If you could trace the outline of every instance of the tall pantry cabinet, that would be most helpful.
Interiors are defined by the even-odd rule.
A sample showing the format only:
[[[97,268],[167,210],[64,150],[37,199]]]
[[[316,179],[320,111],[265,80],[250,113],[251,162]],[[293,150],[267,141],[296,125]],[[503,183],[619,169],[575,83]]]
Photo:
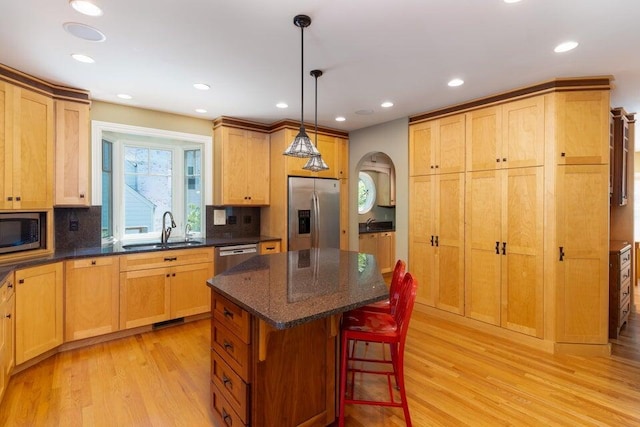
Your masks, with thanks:
[[[450,318],[488,330],[550,350],[602,354],[607,352],[608,286],[608,242],[609,78],[560,79],[494,97],[424,114],[410,118],[409,142],[410,188],[409,267],[421,284],[417,302],[424,304],[426,310],[438,314],[443,310],[461,315]],[[440,189],[452,201],[461,189],[462,204],[448,203],[438,193],[437,180],[447,175],[434,165],[452,164],[419,147],[426,141],[438,140],[440,123],[463,122],[464,131],[459,140],[450,147],[436,146],[440,153],[449,151],[457,161],[462,146],[464,168],[458,172],[464,179],[459,188]],[[465,251],[455,263],[444,265],[434,239],[438,217],[460,222],[462,228],[460,248]],[[458,301],[462,304],[457,311],[437,300],[443,295],[443,277],[456,277],[463,271]]]

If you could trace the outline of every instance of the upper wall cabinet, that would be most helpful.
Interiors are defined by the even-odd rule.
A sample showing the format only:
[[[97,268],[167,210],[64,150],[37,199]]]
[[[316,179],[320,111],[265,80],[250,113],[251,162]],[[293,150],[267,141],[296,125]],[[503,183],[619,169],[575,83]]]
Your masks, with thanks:
[[[53,134],[54,126],[52,98],[5,82],[0,82],[0,151],[0,167],[3,173],[3,181],[0,185],[1,196],[0,209],[50,209],[53,204]]]
[[[465,168],[465,114],[460,114],[426,122],[410,125],[409,136],[410,176],[415,176],[459,172],[464,172]]]
[[[304,158],[286,157],[286,167],[288,175],[342,179],[347,179],[348,175],[347,171],[348,167],[348,145],[345,139],[322,134],[318,134],[317,139],[317,147],[329,169],[323,171],[315,172],[303,169],[309,158]],[[290,143],[297,133],[292,130],[287,129],[286,134],[289,138],[285,140]],[[316,139],[315,133],[308,133],[311,141],[315,143]]]
[[[260,206],[269,205],[270,191],[269,136],[265,133],[234,128],[220,126],[214,129],[214,205],[231,205],[236,206],[245,205]]]
[[[56,154],[55,205],[60,206],[90,206],[89,190],[90,186],[89,129],[89,104],[58,100],[55,102],[56,108],[56,133],[55,150]]]
[[[555,115],[557,148],[556,157],[557,164],[609,164],[609,146],[602,141],[609,141],[609,120],[610,112],[608,91],[574,91],[572,92],[562,92],[554,94],[556,100],[555,107]]]

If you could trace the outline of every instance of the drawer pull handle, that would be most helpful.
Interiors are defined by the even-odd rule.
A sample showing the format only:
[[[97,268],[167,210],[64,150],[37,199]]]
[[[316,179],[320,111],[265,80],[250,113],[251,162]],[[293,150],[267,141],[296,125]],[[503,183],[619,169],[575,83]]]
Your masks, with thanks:
[[[228,388],[233,388],[233,384],[231,380],[225,375],[223,373],[222,379],[223,385]]]
[[[17,201],[21,201],[21,197],[20,196],[16,196],[15,200]]]
[[[9,289],[13,288],[13,284],[12,282],[8,282],[8,287]]]
[[[506,242],[502,242],[502,255],[506,255],[506,244],[507,244]]]
[[[227,413],[225,409],[223,409],[222,412],[224,422],[229,426],[232,426],[232,420],[231,416]]]
[[[495,248],[496,254],[500,255],[498,254],[500,254],[500,250],[499,248],[500,242],[498,241],[496,241],[496,244]]]
[[[176,261],[177,259],[177,257],[166,257],[165,256],[164,261]]]
[[[270,247],[266,247],[266,250],[275,250],[275,246],[268,246]]]
[[[91,260],[91,265],[96,265],[96,260]]]
[[[7,319],[11,319],[11,314],[10,313],[5,316]]]
[[[229,311],[225,306],[223,309],[223,313],[225,317],[232,319],[233,319],[234,315],[233,312]]]
[[[564,247],[559,247],[559,261],[563,261],[563,259],[565,255],[563,248]]]
[[[623,280],[628,278],[629,276],[629,272],[626,272],[623,276]]]
[[[19,279],[18,283],[20,284],[24,284],[25,282],[25,280],[23,279]]]
[[[234,347],[232,346],[234,345],[225,340],[223,343],[223,345],[224,349],[228,352],[233,352]]]
[[[629,290],[625,290],[623,293],[623,297],[627,297],[625,296],[629,295]]]

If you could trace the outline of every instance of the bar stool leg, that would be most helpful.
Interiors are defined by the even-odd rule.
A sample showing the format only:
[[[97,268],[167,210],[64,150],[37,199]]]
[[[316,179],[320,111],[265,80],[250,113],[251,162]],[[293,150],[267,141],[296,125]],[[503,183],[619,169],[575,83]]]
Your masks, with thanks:
[[[339,413],[339,427],[344,427],[345,397],[346,393],[347,371],[347,357],[349,350],[349,341],[346,334],[344,333],[342,334],[341,351],[340,378],[340,382]]]

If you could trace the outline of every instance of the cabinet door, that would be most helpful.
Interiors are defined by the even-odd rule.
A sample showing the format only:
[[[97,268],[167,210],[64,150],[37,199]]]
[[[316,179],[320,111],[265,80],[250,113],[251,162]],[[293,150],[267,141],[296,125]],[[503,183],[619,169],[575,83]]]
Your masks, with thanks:
[[[577,91],[575,92],[562,92],[556,94],[556,108],[555,123],[549,123],[550,126],[555,126],[556,131],[557,151],[556,159],[558,164],[609,164],[609,118],[610,114],[609,107],[609,91]]]
[[[543,165],[544,161],[545,126],[545,98],[541,96],[505,103],[502,107],[502,129],[503,135],[502,139],[501,162],[503,168],[525,167]]]
[[[369,254],[376,256],[377,252],[378,233],[364,233],[359,235],[359,252]],[[378,267],[380,267],[379,261],[376,259],[377,264],[378,262]]]
[[[16,271],[15,275],[16,289],[16,364],[21,364],[63,343],[63,263],[54,263]]]
[[[437,120],[438,126],[438,132],[435,168],[437,173],[441,174],[459,172],[464,172],[465,168],[465,114],[461,114]]]
[[[57,100],[56,105],[56,138],[55,145],[56,157],[55,204],[66,206],[90,206],[89,189],[90,175],[89,166],[89,148],[90,144],[89,135],[89,105],[75,102]]]
[[[349,179],[341,179],[340,182],[340,250],[349,250]]]
[[[50,209],[53,204],[53,106],[52,98],[24,89],[20,89],[15,112],[13,117],[14,123],[13,130],[14,134],[13,167],[13,187],[14,209]]]
[[[502,273],[502,326],[515,331],[542,338],[544,333],[543,326],[544,309],[543,304],[543,223],[544,216],[543,206],[543,167],[511,169],[504,171],[502,189]]]
[[[349,179],[349,172],[348,174],[349,167],[349,145],[347,140],[343,138],[335,138],[335,141],[338,146],[337,152],[338,154],[338,158],[336,162],[336,168],[338,173],[337,177],[340,179]]]
[[[12,293],[10,298],[5,301],[0,301],[0,402],[8,384],[10,375],[14,365],[14,330],[13,325],[14,317],[14,295]]]
[[[246,155],[247,153],[247,136],[248,132],[244,130],[229,128],[223,128],[222,165],[222,197],[221,204],[230,205],[241,205],[249,203],[248,197],[247,186],[248,174],[259,174],[261,171],[249,169],[250,162]]]
[[[502,108],[499,106],[485,108],[467,113],[466,124],[466,167],[467,171],[475,171],[496,169],[501,167],[502,163],[501,146],[502,148]]]
[[[11,209],[13,206],[13,202],[7,199],[13,196],[12,190],[13,172],[13,117],[13,86],[0,80],[0,209]]]
[[[437,255],[435,265],[435,282],[437,286],[435,305],[439,308],[458,314],[464,314],[464,173],[459,173],[438,175],[436,183],[436,203],[434,211],[436,215],[435,221],[437,229],[436,234]]]
[[[66,261],[65,267],[65,341],[71,341],[109,333],[119,330],[119,265],[117,257],[98,257],[100,258]]]
[[[202,313],[209,312],[211,308],[211,296],[210,289],[206,283],[207,279],[213,277],[213,263],[200,263],[202,264],[187,265],[175,267],[171,269],[171,289],[170,318],[176,318],[183,317]]]
[[[502,239],[501,232],[502,183],[501,178],[502,171],[494,170],[466,173],[466,233],[465,280],[465,312],[467,317],[500,326],[501,278],[501,258],[500,247]]]
[[[435,121],[430,121],[409,126],[409,176],[415,176],[435,174],[435,167],[434,163],[435,153],[436,124]]]
[[[556,312],[556,342],[606,344],[608,339],[608,235],[609,231],[608,216],[608,165],[575,165],[557,167],[557,185],[556,202],[557,208],[556,253],[554,258],[557,275]]]
[[[246,154],[245,156],[248,167],[245,178],[247,183],[247,188],[246,192],[249,199],[245,201],[245,204],[258,205],[268,205],[270,200],[270,172],[269,149],[269,138],[266,134],[255,132],[248,132],[246,143]]]
[[[170,290],[171,268],[159,268],[146,270],[132,271],[120,273],[120,328],[124,329],[147,325],[170,319]]]
[[[433,306],[435,302],[434,264],[436,247],[432,244],[436,231],[434,220],[435,216],[433,212],[435,184],[433,176],[410,177],[409,238],[409,269],[418,282],[417,301],[421,303]]]
[[[383,233],[378,233],[377,254],[378,265],[382,274],[392,272],[395,265],[395,232],[381,232]]]

